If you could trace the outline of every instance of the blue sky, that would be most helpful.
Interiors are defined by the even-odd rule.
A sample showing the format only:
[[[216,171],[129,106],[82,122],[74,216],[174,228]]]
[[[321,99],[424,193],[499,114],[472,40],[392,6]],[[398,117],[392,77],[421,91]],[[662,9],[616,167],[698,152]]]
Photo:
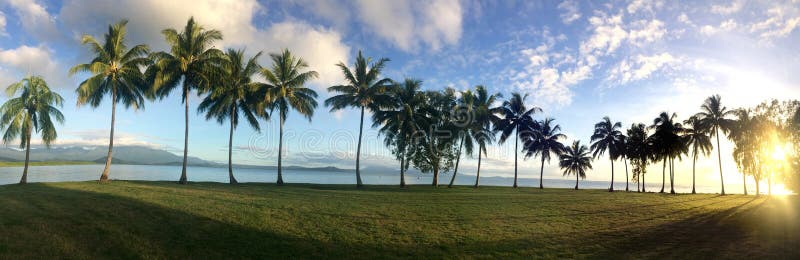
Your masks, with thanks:
[[[633,122],[649,122],[661,111],[677,112],[681,120],[696,112],[705,97],[718,92],[729,107],[751,106],[769,98],[800,98],[800,37],[800,3],[793,1],[478,1],[439,0],[425,1],[336,1],[332,0],[256,1],[248,0],[226,1],[176,0],[172,1],[30,0],[0,0],[0,85],[5,86],[29,73],[43,75],[66,99],[63,110],[68,120],[59,130],[59,145],[107,145],[110,110],[108,102],[94,109],[76,106],[75,88],[85,75],[69,77],[66,72],[72,65],[89,61],[88,51],[78,43],[81,34],[100,36],[108,24],[123,18],[129,19],[128,45],[146,43],[154,50],[166,50],[160,31],[165,28],[180,28],[192,14],[203,25],[223,31],[224,37],[218,48],[245,48],[251,55],[257,51],[274,52],[285,47],[306,59],[321,77],[310,85],[320,93],[320,102],[329,96],[325,87],[343,82],[334,64],[341,61],[350,64],[359,49],[369,56],[391,58],[384,75],[396,79],[407,77],[422,79],[426,89],[456,88],[461,90],[480,84],[507,96],[512,90],[530,94],[528,103],[545,109],[538,117],[555,117],[569,138],[587,142],[594,123],[606,115],[628,127]],[[332,165],[351,168],[358,123],[358,111],[330,112],[320,105],[311,123],[294,113],[287,120],[288,165]],[[143,111],[119,110],[116,144],[153,146],[180,154],[183,142],[183,112],[178,93],[166,99],[149,103]],[[258,134],[243,125],[236,131],[234,160],[238,163],[270,165],[275,164],[277,123],[263,122],[264,130]],[[207,121],[193,111],[190,120],[190,155],[210,160],[225,162],[228,127]],[[509,176],[514,155],[508,144],[493,147],[484,165],[486,176]],[[383,148],[375,130],[365,130],[365,165],[395,166],[387,150]],[[589,179],[608,180],[608,161],[600,160]],[[539,159],[529,159],[523,163],[523,173],[531,177],[538,168]],[[709,171],[714,165],[710,159],[697,163],[700,171]],[[547,166],[546,176],[561,177],[555,166]],[[735,181],[736,167],[728,160],[726,170]],[[468,159],[461,164],[469,174],[476,160]],[[731,152],[729,143],[723,144],[723,157]],[[687,169],[691,163],[679,163],[678,171]],[[192,107],[202,98],[190,99]]]

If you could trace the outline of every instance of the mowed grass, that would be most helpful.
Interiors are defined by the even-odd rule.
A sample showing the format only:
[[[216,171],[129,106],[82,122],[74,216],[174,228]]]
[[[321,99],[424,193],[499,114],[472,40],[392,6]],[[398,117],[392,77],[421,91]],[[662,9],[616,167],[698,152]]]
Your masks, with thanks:
[[[462,187],[452,188],[369,186],[359,190],[349,185],[300,185],[248,184],[194,183],[183,185],[165,182],[115,181],[107,185],[94,182],[48,183],[0,186],[0,258],[290,258],[490,258],[593,258],[615,256],[630,258],[668,257],[695,258],[800,258],[800,205],[797,196],[776,197],[648,194],[584,190],[484,187],[477,189]]]

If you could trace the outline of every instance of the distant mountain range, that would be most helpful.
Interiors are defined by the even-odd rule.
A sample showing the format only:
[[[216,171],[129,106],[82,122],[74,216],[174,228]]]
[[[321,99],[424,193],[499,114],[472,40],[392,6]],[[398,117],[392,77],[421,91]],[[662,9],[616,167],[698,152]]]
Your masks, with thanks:
[[[32,147],[30,156],[32,161],[75,161],[86,162],[105,163],[108,150],[107,147],[99,146],[64,146],[62,147],[52,147],[48,150],[43,147]],[[164,150],[141,146],[118,146],[114,148],[112,163],[119,164],[148,165],[182,165],[182,157]],[[22,149],[8,147],[0,148],[0,161],[24,161],[25,153]],[[227,167],[227,164],[223,164],[204,160],[199,158],[189,156],[187,164],[191,166],[214,167]],[[284,166],[284,169],[291,170],[339,171],[351,171],[346,169],[342,169],[330,166],[326,167],[316,167]],[[244,168],[274,170],[277,166],[237,165],[233,167]]]

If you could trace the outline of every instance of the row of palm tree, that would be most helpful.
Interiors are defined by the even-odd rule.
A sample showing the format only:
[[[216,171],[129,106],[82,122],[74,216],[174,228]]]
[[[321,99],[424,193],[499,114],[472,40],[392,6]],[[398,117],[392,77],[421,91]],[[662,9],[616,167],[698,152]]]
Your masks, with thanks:
[[[637,183],[637,191],[644,191],[646,167],[651,163],[662,163],[662,193],[665,189],[667,166],[669,166],[670,192],[674,194],[675,160],[691,153],[693,164],[692,192],[695,193],[694,166],[700,155],[709,155],[712,149],[711,138],[716,136],[718,148],[721,133],[733,139],[737,146],[734,156],[741,170],[756,175],[755,144],[765,143],[761,135],[753,138],[756,127],[748,118],[745,110],[727,110],[718,95],[710,96],[701,106],[700,112],[681,123],[677,121],[677,115],[663,112],[650,125],[634,124],[624,132],[622,124],[605,117],[595,125],[589,148],[577,141],[568,146],[561,142],[567,139],[553,118],[533,119],[542,109],[526,103],[528,94],[513,93],[497,107],[492,106],[503,98],[499,93],[490,93],[484,85],[460,92],[450,88],[439,91],[422,91],[422,81],[409,78],[397,82],[380,74],[390,60],[366,57],[359,51],[352,68],[341,62],[335,65],[342,71],[345,84],[328,87],[334,95],[323,102],[332,112],[353,107],[360,110],[359,137],[355,160],[356,186],[363,186],[360,168],[361,145],[366,112],[372,113],[372,127],[376,127],[400,163],[400,185],[405,187],[405,172],[411,166],[433,174],[433,186],[438,185],[439,172],[453,171],[448,187],[454,184],[463,152],[471,157],[477,149],[478,157],[475,186],[479,187],[481,160],[499,133],[499,144],[514,138],[514,187],[518,186],[518,155],[521,151],[526,159],[538,156],[541,161],[539,187],[544,189],[544,164],[557,156],[564,175],[575,175],[576,181],[592,169],[591,161],[607,154],[611,164],[611,185],[608,191],[614,191],[614,161],[622,160],[625,165],[626,192],[630,179]],[[108,153],[100,181],[108,181],[112,156],[117,102],[133,109],[143,109],[147,100],[163,99],[179,88],[185,113],[184,152],[180,183],[187,183],[189,96],[193,93],[205,96],[197,108],[207,119],[229,124],[228,170],[230,183],[238,183],[233,173],[232,148],[234,132],[242,118],[257,132],[261,129],[259,120],[270,120],[277,111],[279,122],[277,184],[283,184],[282,165],[284,124],[291,109],[310,120],[317,106],[317,93],[305,85],[318,76],[302,58],[294,56],[288,49],[269,54],[272,66],[262,67],[258,62],[261,52],[247,58],[243,50],[230,49],[223,51],[213,47],[215,42],[224,39],[221,32],[203,27],[190,18],[183,30],[167,29],[162,31],[170,51],[151,52],[146,45],[127,46],[125,21],[110,25],[102,42],[87,34],[81,40],[95,55],[90,62],[74,66],[69,72],[91,74],[77,87],[78,105],[98,106],[108,94],[111,99],[111,122]],[[6,128],[5,142],[21,138],[21,146],[29,146],[31,131],[42,132],[44,143],[49,145],[57,137],[50,115],[63,122],[63,117],[56,108],[61,104],[61,97],[50,91],[40,77],[29,77],[7,88],[11,95],[22,89],[19,99],[12,99],[1,108],[0,127]],[[720,171],[721,193],[725,194],[720,152],[717,148]],[[633,166],[633,177],[628,176],[628,160]],[[800,125],[800,116],[795,116],[795,125]],[[27,162],[22,183],[27,174]]]

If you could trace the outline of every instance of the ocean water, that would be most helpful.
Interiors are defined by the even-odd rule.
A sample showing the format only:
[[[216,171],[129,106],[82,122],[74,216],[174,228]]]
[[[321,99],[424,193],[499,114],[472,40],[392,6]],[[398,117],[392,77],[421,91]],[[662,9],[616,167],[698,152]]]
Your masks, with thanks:
[[[38,182],[90,181],[98,179],[104,165],[91,165],[43,166],[30,167],[28,182]],[[125,180],[176,181],[180,178],[181,166],[127,165],[112,165],[110,179]],[[291,183],[336,184],[356,184],[354,171],[283,170],[284,182]],[[187,171],[189,180],[199,182],[228,182],[227,168],[209,167],[188,167]],[[251,182],[274,183],[277,177],[275,170],[240,168],[234,168],[234,174],[239,182]],[[399,185],[399,172],[388,172],[386,173],[363,173],[362,177],[365,184],[372,185]],[[21,177],[22,167],[0,167],[0,185],[17,183]],[[544,179],[545,188],[575,188],[575,179],[566,177],[562,179]],[[511,186],[514,178],[508,177],[481,177],[480,184],[484,186]],[[411,185],[418,184],[426,185],[432,183],[432,174],[408,173],[406,177],[406,183]],[[610,186],[608,181],[593,181],[581,180],[579,185],[580,189],[606,189]],[[652,174],[648,176],[647,191],[656,192],[660,190],[661,186],[660,178]],[[458,174],[455,181],[455,185],[474,185],[475,175]],[[518,185],[524,187],[539,187],[539,178],[520,178]],[[719,193],[719,187],[715,185],[709,186],[697,185],[697,191],[703,193]],[[677,193],[689,193],[691,189],[690,185],[680,184],[675,187]],[[452,175],[448,173],[442,173],[439,179],[440,185],[447,185]],[[614,186],[616,190],[625,190],[625,182],[617,181]],[[635,184],[631,183],[631,190],[636,190]],[[730,187],[732,192],[739,192],[736,188]],[[665,188],[669,190],[669,182]]]

